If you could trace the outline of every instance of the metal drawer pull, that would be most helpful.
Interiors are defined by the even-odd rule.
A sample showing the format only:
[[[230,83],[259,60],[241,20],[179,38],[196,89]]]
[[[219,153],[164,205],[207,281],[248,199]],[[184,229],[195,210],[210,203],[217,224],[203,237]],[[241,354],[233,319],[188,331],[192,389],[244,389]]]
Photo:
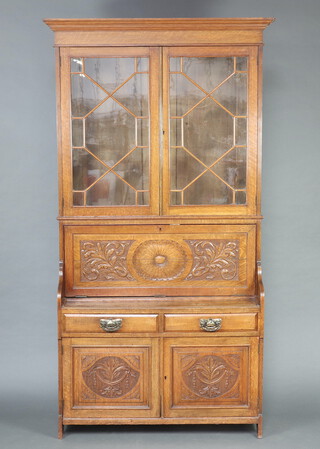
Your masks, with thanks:
[[[214,332],[220,329],[222,324],[222,319],[218,318],[211,318],[207,319],[200,319],[200,327],[204,330],[210,332]]]
[[[122,326],[122,319],[120,318],[116,319],[101,319],[100,322],[100,326],[104,331],[109,332],[114,332],[119,330]]]

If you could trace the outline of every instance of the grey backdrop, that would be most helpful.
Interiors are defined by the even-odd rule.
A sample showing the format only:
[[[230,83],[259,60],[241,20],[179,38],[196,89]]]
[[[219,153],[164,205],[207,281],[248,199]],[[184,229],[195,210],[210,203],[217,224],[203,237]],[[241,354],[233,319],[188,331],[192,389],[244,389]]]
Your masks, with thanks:
[[[320,159],[319,142],[320,4],[318,0],[133,0],[1,0],[1,7],[1,173],[1,251],[1,338],[0,393],[1,397],[0,448],[108,447],[118,448],[167,448],[183,446],[187,449],[198,445],[238,449],[242,447],[315,449],[320,447],[319,420],[320,416],[319,305],[319,175]],[[45,17],[245,17],[275,16],[278,20],[265,31],[264,73],[263,195],[263,269],[266,292],[265,377],[265,437],[262,441],[255,440],[253,426],[235,427],[230,426],[89,428],[70,428],[62,442],[56,440],[56,312],[55,296],[58,272],[57,181],[53,33],[40,21]]]

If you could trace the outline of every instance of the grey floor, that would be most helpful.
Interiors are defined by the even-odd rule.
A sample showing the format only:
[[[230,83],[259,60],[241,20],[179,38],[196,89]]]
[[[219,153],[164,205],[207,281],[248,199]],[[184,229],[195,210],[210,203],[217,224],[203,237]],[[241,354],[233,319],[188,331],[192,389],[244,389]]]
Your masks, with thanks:
[[[141,449],[176,448],[192,449],[199,448],[248,449],[252,448],[293,449],[320,449],[320,431],[319,412],[311,406],[306,413],[306,408],[298,406],[299,400],[289,403],[285,401],[272,410],[265,413],[265,422],[264,437],[261,441],[256,438],[255,425],[232,426],[151,426],[67,426],[63,441],[56,439],[56,413],[54,396],[37,397],[20,394],[14,401],[11,395],[1,400],[0,433],[0,449],[21,449],[82,448],[91,449],[105,447],[115,449],[137,448]]]

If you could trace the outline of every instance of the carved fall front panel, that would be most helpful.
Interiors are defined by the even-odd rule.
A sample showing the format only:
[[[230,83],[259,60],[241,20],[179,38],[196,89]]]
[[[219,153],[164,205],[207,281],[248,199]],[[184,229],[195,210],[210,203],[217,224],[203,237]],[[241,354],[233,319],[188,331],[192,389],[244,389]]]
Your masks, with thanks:
[[[254,226],[244,225],[231,226],[221,225],[199,225],[195,231],[193,227],[184,225],[178,226],[167,225],[159,226],[150,225],[140,226],[133,225],[127,227],[125,232],[118,232],[117,226],[82,227],[80,234],[75,227],[70,227],[66,236],[66,254],[70,262],[67,266],[67,296],[81,295],[98,296],[107,294],[112,296],[127,295],[176,295],[179,287],[179,294],[190,294],[190,289],[199,288],[198,295],[227,294],[250,294],[254,292],[255,231]]]
[[[196,281],[237,280],[239,268],[239,240],[196,240],[184,240],[180,242],[172,240],[147,240],[135,246],[134,251],[128,262],[128,255],[130,247],[136,242],[132,240],[94,241],[81,241],[81,281],[133,281],[142,278],[149,281],[172,281],[179,278],[186,281]]]

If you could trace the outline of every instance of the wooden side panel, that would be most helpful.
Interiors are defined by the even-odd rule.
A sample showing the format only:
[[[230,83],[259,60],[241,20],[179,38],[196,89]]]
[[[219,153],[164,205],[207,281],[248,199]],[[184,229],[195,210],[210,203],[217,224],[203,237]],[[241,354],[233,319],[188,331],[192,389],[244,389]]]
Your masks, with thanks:
[[[149,226],[125,226],[121,227],[105,226],[88,227],[84,226],[74,226],[66,227],[66,296],[83,295],[115,295],[150,295],[157,294],[172,295],[191,294],[195,295],[234,294],[254,294],[255,252],[255,226],[246,225],[214,226]]]
[[[258,404],[258,338],[254,337],[224,338],[187,338],[165,339],[164,347],[165,373],[164,404],[164,413],[166,417],[174,417],[183,416],[187,417],[234,416],[256,416]]]
[[[159,417],[159,402],[158,339],[137,339],[133,345],[132,340],[119,338],[111,340],[99,339],[63,339],[64,349],[64,417],[131,417]]]

